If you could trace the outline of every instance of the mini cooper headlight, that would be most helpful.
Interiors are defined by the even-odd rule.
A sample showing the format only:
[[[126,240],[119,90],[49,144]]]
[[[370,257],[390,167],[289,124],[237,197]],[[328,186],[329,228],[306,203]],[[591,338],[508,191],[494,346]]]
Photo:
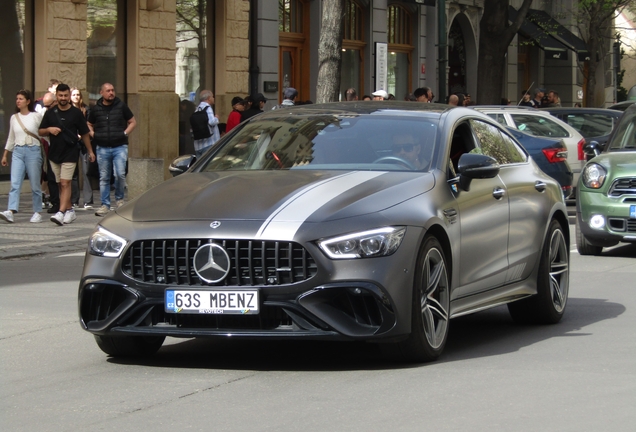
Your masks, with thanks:
[[[607,173],[604,167],[596,163],[592,163],[587,165],[584,169],[582,174],[583,184],[587,187],[593,189],[597,189],[601,188],[606,178]]]
[[[127,243],[125,239],[110,232],[101,227],[97,227],[99,229],[92,234],[89,240],[89,249],[91,254],[108,257],[119,257]]]
[[[318,241],[319,246],[327,256],[333,259],[346,259],[385,256],[393,254],[399,247],[403,239],[406,229],[405,227],[387,227],[381,228]]]

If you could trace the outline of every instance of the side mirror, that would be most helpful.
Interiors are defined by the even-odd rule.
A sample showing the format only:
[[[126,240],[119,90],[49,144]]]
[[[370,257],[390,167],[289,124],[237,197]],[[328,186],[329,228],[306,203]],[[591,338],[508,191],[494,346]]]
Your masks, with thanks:
[[[602,149],[600,145],[597,141],[591,141],[591,142],[584,144],[583,148],[584,154],[590,158],[592,158],[598,156],[602,151]]]
[[[461,156],[458,162],[459,185],[464,191],[469,191],[471,181],[474,179],[494,178],[499,174],[500,167],[496,160],[489,156],[481,154],[466,153]]]
[[[169,170],[173,177],[181,174],[188,170],[192,164],[196,161],[196,155],[185,155],[177,158],[169,165]]]

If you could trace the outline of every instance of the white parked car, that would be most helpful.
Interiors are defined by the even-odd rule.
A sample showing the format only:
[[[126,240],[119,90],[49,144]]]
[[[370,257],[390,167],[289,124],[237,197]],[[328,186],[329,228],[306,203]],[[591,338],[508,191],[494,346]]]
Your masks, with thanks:
[[[544,137],[561,138],[564,142],[568,151],[567,161],[574,175],[573,181],[573,185],[577,184],[582,168],[585,163],[585,155],[582,148],[585,144],[585,139],[578,131],[571,126],[547,112],[528,107],[510,106],[474,106],[473,108],[486,114],[500,123],[500,124],[516,128],[532,135]]]

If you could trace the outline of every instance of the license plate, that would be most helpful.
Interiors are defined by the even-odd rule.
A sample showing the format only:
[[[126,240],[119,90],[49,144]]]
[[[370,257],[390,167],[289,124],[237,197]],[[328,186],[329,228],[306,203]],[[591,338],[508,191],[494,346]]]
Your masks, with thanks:
[[[630,218],[632,219],[636,219],[636,205],[630,205]]]
[[[183,290],[169,289],[165,291],[165,311],[169,313],[204,314],[259,314],[259,290]]]

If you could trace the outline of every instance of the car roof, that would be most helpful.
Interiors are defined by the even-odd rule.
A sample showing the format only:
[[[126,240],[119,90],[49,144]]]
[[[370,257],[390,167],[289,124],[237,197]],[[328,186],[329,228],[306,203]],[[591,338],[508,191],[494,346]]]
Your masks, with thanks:
[[[625,101],[619,102],[609,106],[608,108],[613,110],[617,110],[624,111],[636,103],[636,101],[632,100],[628,101]]]
[[[537,109],[533,107],[516,105],[474,105],[469,107],[478,110],[495,110],[510,111],[521,110],[528,111],[526,110],[532,111],[536,111]]]
[[[554,114],[563,113],[586,114],[584,113],[593,114],[601,114],[613,117],[619,117],[622,115],[622,111],[608,109],[606,108],[591,108],[583,107],[579,108],[573,107],[550,107],[546,108],[541,108],[540,111],[546,111]]]
[[[359,115],[370,114],[384,114],[389,115],[401,113],[416,113],[429,114],[438,117],[445,113],[451,112],[458,114],[461,112],[475,115],[474,111],[469,108],[463,107],[457,107],[444,104],[403,101],[352,101],[350,102],[335,102],[320,104],[312,104],[284,107],[274,110],[266,111],[254,118],[278,117],[282,114],[287,115],[311,115],[333,113],[337,113],[342,115],[353,114]]]

